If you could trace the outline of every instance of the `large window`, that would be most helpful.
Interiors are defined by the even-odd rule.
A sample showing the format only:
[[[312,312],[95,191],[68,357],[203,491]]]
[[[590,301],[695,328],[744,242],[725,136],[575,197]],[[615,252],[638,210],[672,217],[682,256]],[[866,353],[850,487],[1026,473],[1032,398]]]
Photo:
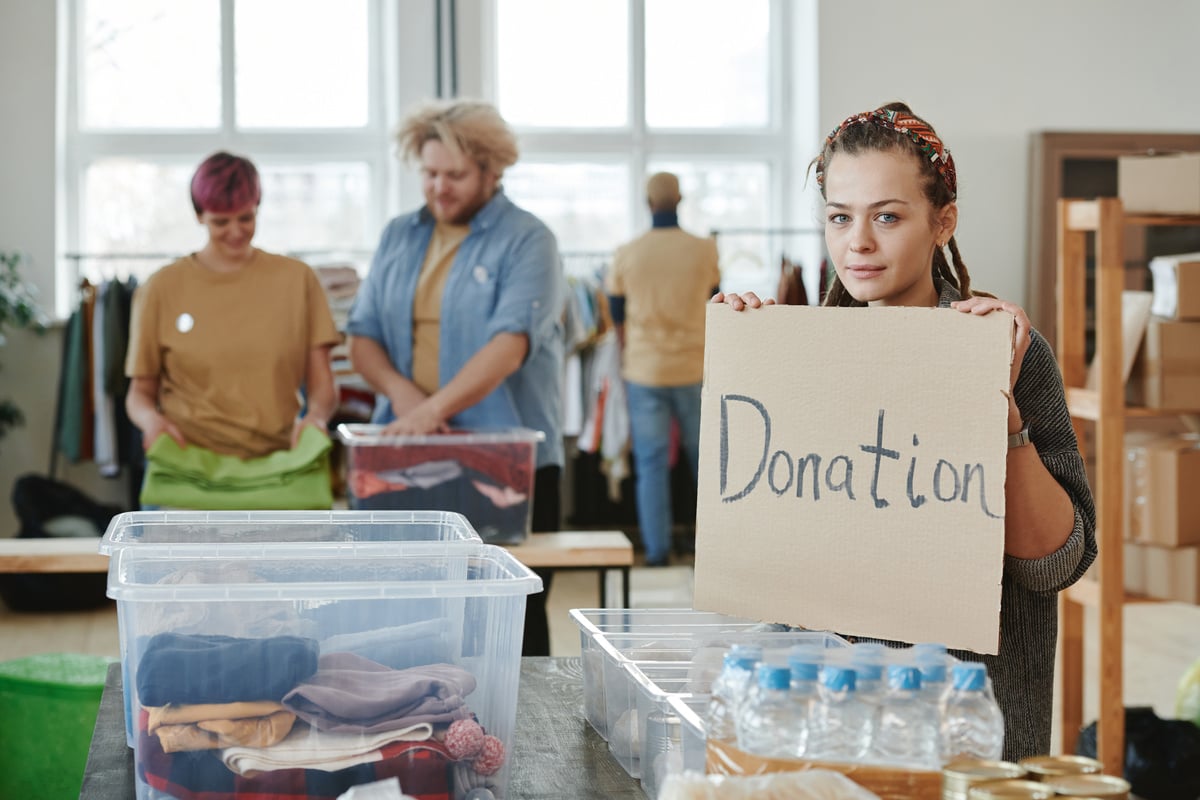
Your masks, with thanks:
[[[199,248],[206,241],[189,202],[188,180],[200,160],[220,148],[251,157],[260,169],[264,191],[255,243],[266,249],[300,255],[315,264],[328,259],[364,265],[388,213],[388,179],[394,160],[390,142],[386,76],[396,76],[384,55],[389,49],[388,3],[381,0],[132,0],[68,0],[69,39],[64,160],[65,282],[149,274],[167,259]]]
[[[792,133],[784,102],[784,77],[790,69],[782,34],[789,24],[789,4],[780,0],[561,0],[491,0],[490,23],[483,25],[482,87],[521,136],[522,159],[505,177],[506,192],[550,224],[566,253],[585,255],[577,262],[591,270],[601,256],[650,225],[644,195],[645,177],[658,170],[672,170],[681,180],[680,224],[697,234],[736,229],[738,234],[719,237],[724,287],[774,292],[778,276],[779,239],[767,230],[786,225]]]

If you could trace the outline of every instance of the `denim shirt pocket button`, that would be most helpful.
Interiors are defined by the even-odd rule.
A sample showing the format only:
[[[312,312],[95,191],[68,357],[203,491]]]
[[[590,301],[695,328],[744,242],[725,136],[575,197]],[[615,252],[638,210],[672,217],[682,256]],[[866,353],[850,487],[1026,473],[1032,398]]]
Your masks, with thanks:
[[[490,276],[486,267],[482,265],[478,265],[474,267],[472,274],[474,279],[478,283],[482,284],[488,281]]]

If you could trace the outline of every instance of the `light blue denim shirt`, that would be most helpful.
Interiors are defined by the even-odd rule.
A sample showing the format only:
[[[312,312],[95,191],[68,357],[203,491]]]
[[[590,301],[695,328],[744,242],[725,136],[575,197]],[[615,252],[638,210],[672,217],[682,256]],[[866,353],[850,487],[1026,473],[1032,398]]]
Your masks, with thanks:
[[[524,427],[545,432],[545,440],[538,448],[537,467],[563,464],[561,391],[564,353],[562,318],[565,300],[565,283],[555,237],[539,219],[514,205],[500,190],[470,221],[470,232],[460,246],[446,280],[441,309],[439,349],[439,374],[443,385],[456,375],[472,356],[500,332],[527,334],[530,348],[522,366],[480,402],[448,420],[456,428]],[[426,208],[395,218],[386,226],[368,275],[358,293],[348,318],[347,333],[372,339],[384,346],[396,371],[411,379],[413,350],[413,297],[434,227],[433,217]],[[372,421],[385,424],[395,418],[389,399],[379,395]]]

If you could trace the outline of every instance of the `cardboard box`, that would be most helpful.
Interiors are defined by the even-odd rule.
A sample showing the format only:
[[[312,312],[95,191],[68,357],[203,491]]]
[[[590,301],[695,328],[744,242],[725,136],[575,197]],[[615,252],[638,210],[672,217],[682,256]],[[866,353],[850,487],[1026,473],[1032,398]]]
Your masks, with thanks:
[[[1145,552],[1148,546],[1130,542],[1126,542],[1123,547],[1124,561],[1125,587],[1126,593],[1143,596],[1147,595],[1147,572]]]
[[[1200,253],[1151,258],[1149,265],[1153,278],[1153,300],[1150,312],[1155,315],[1177,320],[1200,320]]]
[[[1146,331],[1143,347],[1134,369],[1141,391],[1141,403],[1152,408],[1187,409],[1200,409],[1200,322],[1184,322],[1152,317]]]
[[[1013,348],[1013,316],[1003,312],[978,317],[929,308],[858,309],[776,305],[737,313],[726,305],[710,304],[707,309],[693,607],[817,630],[911,642],[935,641],[981,653],[998,653],[1000,596],[1003,562],[1008,399]],[[914,380],[913,347],[916,342],[938,342],[938,358],[923,360]]]
[[[1200,214],[1200,153],[1183,153],[1179,154],[1122,156],[1118,158],[1118,193],[1126,212],[1152,214]]]
[[[1146,595],[1156,598],[1200,605],[1200,547],[1165,548],[1146,544],[1143,548],[1146,572]]]
[[[1127,494],[1126,500],[1127,520],[1126,538],[1139,543],[1173,547],[1200,545],[1200,496],[1195,492],[1200,485],[1200,441],[1194,435],[1169,438],[1150,439],[1126,448]]]

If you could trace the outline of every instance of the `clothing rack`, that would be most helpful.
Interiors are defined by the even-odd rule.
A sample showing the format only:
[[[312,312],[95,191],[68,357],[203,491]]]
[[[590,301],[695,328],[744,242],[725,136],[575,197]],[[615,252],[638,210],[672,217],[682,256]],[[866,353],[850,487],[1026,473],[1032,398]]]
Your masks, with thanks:
[[[580,250],[578,251],[561,251],[560,255],[563,265],[564,273],[569,277],[589,279],[599,279],[611,263],[614,252],[606,250]]]

